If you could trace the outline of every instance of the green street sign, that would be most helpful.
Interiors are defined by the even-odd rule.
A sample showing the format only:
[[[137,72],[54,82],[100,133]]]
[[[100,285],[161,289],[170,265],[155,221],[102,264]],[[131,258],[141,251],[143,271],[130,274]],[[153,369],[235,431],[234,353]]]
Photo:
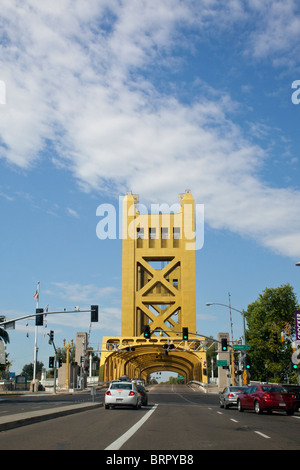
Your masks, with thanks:
[[[232,346],[233,349],[238,350],[248,350],[250,349],[250,345],[234,344]]]
[[[217,360],[217,366],[219,367],[226,366],[228,365],[227,360]]]

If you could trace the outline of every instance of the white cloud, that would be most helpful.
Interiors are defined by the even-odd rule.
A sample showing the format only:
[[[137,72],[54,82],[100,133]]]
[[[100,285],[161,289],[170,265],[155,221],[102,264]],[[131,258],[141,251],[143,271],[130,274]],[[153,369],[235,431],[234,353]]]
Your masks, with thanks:
[[[1,78],[6,84],[6,105],[0,108],[0,156],[20,167],[29,168],[36,163],[49,138],[56,151],[52,161],[59,167],[68,167],[84,190],[91,188],[118,193],[131,189],[147,201],[172,203],[177,201],[177,193],[191,187],[196,202],[204,203],[206,220],[212,227],[228,229],[254,238],[264,245],[280,253],[290,256],[300,256],[298,235],[300,227],[300,192],[290,188],[271,188],[260,178],[260,171],[267,156],[265,150],[247,139],[235,120],[238,106],[227,93],[221,99],[216,90],[203,86],[202,91],[191,104],[185,105],[174,97],[161,94],[147,78],[147,72],[153,67],[166,67],[174,61],[169,52],[180,43],[189,49],[193,47],[179,26],[190,25],[202,35],[221,24],[220,33],[255,17],[258,21],[244,43],[244,50],[258,58],[271,54],[274,60],[280,58],[284,51],[291,53],[291,41],[299,36],[298,19],[294,14],[296,4],[291,0],[284,11],[285,2],[268,2],[269,10],[260,2],[251,2],[246,9],[242,1],[139,1],[91,1],[87,9],[83,1],[43,2],[28,0],[21,4],[15,1],[3,1],[1,14],[2,46],[0,65]],[[277,41],[278,31],[287,31],[289,23],[292,27],[286,36]],[[72,216],[78,214],[72,209],[67,209]],[[74,298],[70,289],[68,298]]]
[[[268,0],[263,2],[256,0],[248,3],[251,10],[257,14],[258,27],[254,30],[250,36],[250,42],[249,53],[257,58],[271,57],[275,64],[284,61],[287,63],[299,63],[299,52],[298,47],[300,36],[300,26],[299,3],[294,0]]]
[[[55,289],[54,291],[50,290],[45,291],[45,293],[59,298],[65,299],[69,303],[76,303],[76,305],[81,304],[89,305],[96,301],[100,303],[102,299],[113,295],[117,292],[116,288],[111,286],[101,287],[96,286],[92,284],[83,285],[76,283],[73,284],[68,282],[52,282]]]
[[[80,217],[76,210],[69,208],[67,208],[67,211],[69,215],[76,218],[80,218]]]

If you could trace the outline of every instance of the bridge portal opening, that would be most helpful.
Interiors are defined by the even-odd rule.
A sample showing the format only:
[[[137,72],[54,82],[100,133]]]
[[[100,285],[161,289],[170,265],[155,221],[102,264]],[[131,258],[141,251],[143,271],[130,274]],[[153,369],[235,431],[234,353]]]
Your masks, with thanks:
[[[148,383],[153,384],[160,384],[164,383],[165,384],[181,384],[185,383],[184,376],[175,372],[171,370],[166,371],[164,370],[162,371],[158,371],[150,374],[148,378]]]

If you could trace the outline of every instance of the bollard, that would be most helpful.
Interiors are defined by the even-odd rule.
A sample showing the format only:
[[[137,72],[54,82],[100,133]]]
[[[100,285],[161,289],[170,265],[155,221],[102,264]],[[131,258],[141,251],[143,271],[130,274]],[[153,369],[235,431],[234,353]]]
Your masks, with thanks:
[[[96,387],[92,386],[91,389],[92,402],[96,401],[95,400],[96,392]]]

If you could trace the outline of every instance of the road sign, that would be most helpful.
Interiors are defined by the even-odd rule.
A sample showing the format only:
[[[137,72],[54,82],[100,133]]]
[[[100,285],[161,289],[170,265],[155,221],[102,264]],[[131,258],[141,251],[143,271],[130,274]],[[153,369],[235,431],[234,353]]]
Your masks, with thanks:
[[[217,365],[218,367],[227,366],[228,364],[227,360],[217,360]]]
[[[295,313],[295,324],[296,340],[299,341],[300,341],[300,310],[296,310]]]
[[[235,344],[231,346],[233,347],[232,348],[236,350],[248,350],[250,349],[250,345]]]

